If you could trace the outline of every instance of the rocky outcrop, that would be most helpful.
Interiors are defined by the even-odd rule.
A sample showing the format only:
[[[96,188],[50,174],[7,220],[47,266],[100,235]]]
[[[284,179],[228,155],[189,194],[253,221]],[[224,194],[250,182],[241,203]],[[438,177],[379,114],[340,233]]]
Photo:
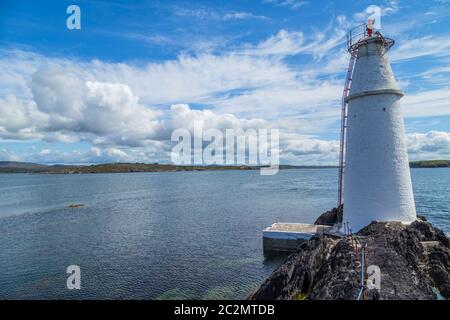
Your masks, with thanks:
[[[314,223],[316,225],[333,225],[339,223],[341,223],[343,218],[343,205],[341,205],[337,208],[334,208],[320,215]]]
[[[375,265],[379,267],[381,272],[381,289],[365,289],[365,299],[434,299],[441,298],[450,299],[450,245],[449,240],[444,233],[425,221],[418,220],[407,226],[394,222],[373,222],[359,232],[352,238],[360,243],[357,255],[354,243],[350,236],[337,240],[324,235],[316,236],[301,245],[261,286],[258,290],[251,295],[250,299],[310,299],[314,300],[329,299],[356,299],[361,286],[361,277],[360,250],[363,244],[366,249],[366,265]]]

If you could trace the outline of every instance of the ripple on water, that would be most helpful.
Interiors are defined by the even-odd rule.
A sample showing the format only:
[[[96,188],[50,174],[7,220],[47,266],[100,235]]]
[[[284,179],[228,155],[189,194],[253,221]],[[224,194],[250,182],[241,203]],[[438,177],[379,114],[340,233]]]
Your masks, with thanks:
[[[285,259],[263,257],[261,230],[276,221],[297,222],[313,222],[317,215],[336,205],[337,169],[304,170],[283,170],[275,176],[260,176],[258,171],[239,171],[151,173],[81,175],[0,175],[1,192],[0,207],[0,298],[39,299],[96,299],[226,299],[245,298]],[[417,211],[426,215],[431,222],[449,234],[450,228],[450,169],[413,169],[412,173]],[[83,290],[76,292],[65,289],[66,267],[71,264],[81,265]],[[86,205],[78,208],[67,208],[70,203]]]

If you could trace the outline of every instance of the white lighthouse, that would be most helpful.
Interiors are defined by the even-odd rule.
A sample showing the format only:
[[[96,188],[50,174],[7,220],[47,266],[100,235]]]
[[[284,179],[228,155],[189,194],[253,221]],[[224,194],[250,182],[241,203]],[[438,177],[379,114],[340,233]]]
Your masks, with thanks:
[[[341,153],[342,160],[341,171],[345,160],[345,173],[340,173],[344,178],[340,190],[340,203],[342,191],[344,205],[343,222],[348,224],[354,233],[374,221],[399,221],[405,223],[410,223],[416,219],[416,212],[411,181],[404,126],[400,101],[403,95],[394,78],[392,70],[386,54],[395,41],[382,36],[379,32],[372,35],[369,29],[369,34],[364,30],[363,34],[355,39],[350,35],[348,46],[349,51],[352,55],[346,89],[344,93],[343,134],[342,149],[345,145],[345,152]]]

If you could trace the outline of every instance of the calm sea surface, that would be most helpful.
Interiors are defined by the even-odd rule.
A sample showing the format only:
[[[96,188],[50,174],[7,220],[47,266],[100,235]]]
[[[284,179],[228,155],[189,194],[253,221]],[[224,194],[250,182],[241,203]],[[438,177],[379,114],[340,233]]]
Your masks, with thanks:
[[[258,171],[237,171],[111,174],[53,175],[0,174],[0,298],[80,298],[114,298],[159,299],[182,298],[210,299],[219,298],[244,298],[264,280],[282,260],[263,257],[261,230],[276,221],[295,222],[313,222],[317,215],[336,204],[337,169],[306,169],[301,170],[284,170],[273,176],[260,176]],[[450,234],[450,168],[437,169],[412,169],[412,175],[418,212],[426,215],[429,221]],[[66,290],[66,267],[73,264],[81,266],[81,290]],[[71,204],[85,204],[79,208],[67,208]]]

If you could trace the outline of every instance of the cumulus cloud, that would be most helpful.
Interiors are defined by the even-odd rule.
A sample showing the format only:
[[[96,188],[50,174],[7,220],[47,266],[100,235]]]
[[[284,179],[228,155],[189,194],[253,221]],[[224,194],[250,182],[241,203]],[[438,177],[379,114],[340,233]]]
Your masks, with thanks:
[[[322,110],[332,108],[332,97],[337,101],[339,89],[338,81],[324,81],[320,86],[318,80],[310,77],[306,85],[308,70],[294,71],[280,59],[272,59],[269,53],[262,55],[243,54],[241,49],[238,54],[181,56],[176,60],[142,65],[105,63],[100,61],[82,62],[64,59],[46,57],[21,51],[9,52],[0,62],[8,70],[16,70],[16,77],[1,78],[0,83],[9,88],[7,97],[0,99],[0,112],[3,116],[0,128],[0,137],[8,139],[42,139],[46,141],[62,141],[67,142],[80,140],[103,146],[143,146],[153,140],[162,140],[170,135],[169,130],[181,115],[185,116],[184,123],[177,123],[178,127],[189,125],[191,116],[212,117],[212,111],[183,111],[176,107],[168,110],[170,105],[185,102],[205,105],[222,117],[221,121],[235,127],[237,120],[258,118],[274,120],[281,115],[290,115],[300,112],[311,115],[308,119],[313,119],[313,114],[334,117],[335,113]],[[282,31],[276,37],[296,38],[293,34]],[[258,46],[258,50],[263,50],[272,39],[268,39]],[[34,62],[27,66],[27,61]]]
[[[408,150],[412,158],[416,160],[425,159],[444,159],[450,157],[450,132],[435,131],[431,131],[426,133],[412,133],[407,135],[408,143]]]
[[[219,114],[209,110],[193,110],[186,104],[180,104],[176,105],[172,105],[170,109],[170,117],[167,121],[163,121],[162,125],[172,131],[177,128],[184,128],[189,130],[193,130],[193,124],[196,123],[201,125],[205,129],[215,128],[219,130],[223,131],[229,128],[236,129],[241,129],[245,130],[250,129],[267,128],[268,122],[260,118],[249,119],[239,118],[232,114]]]
[[[17,139],[41,139],[55,141],[59,140],[65,142],[92,137],[100,137],[107,143],[138,145],[144,140],[150,138],[154,133],[154,129],[159,111],[144,107],[139,102],[139,98],[135,96],[128,85],[113,83],[89,81],[85,81],[61,69],[42,69],[33,74],[30,84],[33,99],[19,99],[12,95],[0,100],[0,136],[4,138]]]
[[[158,122],[156,119],[160,112],[146,107],[138,103],[139,98],[135,96],[128,85],[124,84],[120,84],[86,81],[87,93],[85,108],[83,115],[83,123],[80,124],[82,131],[90,133],[109,139],[118,144],[123,144],[133,146],[141,145],[144,140],[151,139],[155,132],[155,128]]]
[[[192,130],[193,122],[201,123],[204,128],[229,129],[279,129],[281,133],[280,149],[282,159],[292,163],[337,163],[338,144],[336,140],[319,138],[322,132],[337,132],[344,72],[349,55],[340,45],[345,37],[345,28],[349,23],[344,16],[339,16],[333,25],[323,31],[307,34],[300,31],[282,30],[256,44],[244,44],[220,54],[202,53],[195,55],[182,54],[175,60],[146,63],[115,63],[46,57],[32,52],[13,50],[1,50],[0,67],[3,73],[0,77],[0,139],[72,143],[82,141],[92,146],[90,150],[67,152],[45,147],[19,155],[3,147],[0,157],[4,159],[19,158],[35,161],[52,162],[162,161],[170,159],[170,135],[177,127]],[[406,116],[411,117],[450,114],[448,88],[414,93],[404,98]],[[292,66],[286,60],[295,55],[309,55],[313,63]],[[400,47],[396,58],[398,62],[418,58],[417,54],[406,56],[407,47]],[[443,54],[447,47],[444,43],[437,51],[431,52],[431,41],[420,54]],[[413,148],[411,152],[418,153],[425,148]],[[424,136],[422,141],[433,137]]]
[[[290,153],[294,155],[313,155],[311,154],[320,155],[331,155],[337,158],[339,150],[339,141],[335,140],[327,141],[312,137],[306,136],[301,136],[294,134],[287,134],[282,141],[283,151]]]
[[[121,145],[117,144],[109,145],[100,136],[92,141],[96,146],[87,151],[74,150],[70,152],[54,150],[50,148],[34,149],[19,155],[3,147],[0,152],[0,157],[5,160],[30,161],[45,163],[80,163],[113,162],[117,161],[126,162],[169,162],[171,149],[170,136],[175,129],[181,128],[189,130],[194,136],[194,124],[201,126],[205,131],[212,128],[220,130],[224,136],[227,129],[233,129],[237,132],[244,132],[248,130],[269,129],[280,129],[280,157],[282,163],[303,164],[337,164],[339,145],[339,140],[324,140],[316,136],[299,133],[297,129],[301,122],[282,120],[272,122],[260,118],[248,119],[238,118],[232,114],[219,114],[209,110],[194,110],[185,104],[172,105],[167,115],[156,124],[155,129],[159,134],[151,138],[155,140],[146,140],[138,146]],[[407,135],[409,150],[412,160],[445,158],[450,156],[450,133],[446,132],[431,131],[427,133],[412,133]]]
[[[0,137],[7,139],[18,139],[18,140],[43,138],[42,130],[46,125],[48,121],[48,115],[47,115],[39,110],[35,102],[31,100],[22,100],[18,99],[13,95],[9,95],[5,98],[0,98]]]

